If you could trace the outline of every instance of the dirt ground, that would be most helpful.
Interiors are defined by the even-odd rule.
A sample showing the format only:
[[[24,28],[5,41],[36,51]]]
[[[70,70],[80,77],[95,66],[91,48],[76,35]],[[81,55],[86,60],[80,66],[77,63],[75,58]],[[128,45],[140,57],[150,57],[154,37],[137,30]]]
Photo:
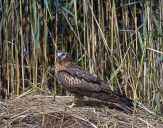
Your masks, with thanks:
[[[108,127],[117,128],[131,128],[132,126],[135,128],[163,128],[163,118],[154,116],[149,114],[142,110],[138,108],[137,112],[133,117],[133,114],[127,114],[120,110],[108,107],[108,105],[102,103],[102,102],[90,100],[87,99],[81,103],[78,103],[74,108],[68,108],[67,106],[73,100],[73,96],[56,96],[54,101],[54,96],[44,95],[30,95],[25,97],[14,100],[10,100],[4,103],[0,103],[0,128],[7,128],[5,127],[14,128],[110,128]]]

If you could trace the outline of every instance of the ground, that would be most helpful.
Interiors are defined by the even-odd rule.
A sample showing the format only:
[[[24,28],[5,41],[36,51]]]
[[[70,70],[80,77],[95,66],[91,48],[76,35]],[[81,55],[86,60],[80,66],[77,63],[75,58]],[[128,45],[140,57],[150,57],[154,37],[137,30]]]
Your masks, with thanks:
[[[0,107],[0,128],[6,127],[17,128],[40,128],[38,127],[45,128],[100,128],[98,127],[105,128],[113,127],[116,128],[131,128],[132,126],[135,128],[163,128],[163,121],[162,117],[157,117],[149,114],[145,112],[138,107],[137,112],[134,116],[131,114],[127,114],[119,110],[115,109],[108,108],[108,105],[98,101],[91,101],[87,99],[83,103],[79,104],[75,107],[71,108],[72,109],[65,107],[73,100],[73,96],[56,96],[54,101],[54,96],[44,95],[30,95],[25,97],[14,100],[9,100],[4,103],[1,103]]]

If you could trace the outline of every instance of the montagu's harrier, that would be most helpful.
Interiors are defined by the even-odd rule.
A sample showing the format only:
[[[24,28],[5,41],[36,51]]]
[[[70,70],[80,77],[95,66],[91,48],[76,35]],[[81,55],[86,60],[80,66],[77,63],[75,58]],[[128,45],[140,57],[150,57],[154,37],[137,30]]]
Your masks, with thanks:
[[[80,99],[81,99],[85,96],[94,98],[100,100],[113,103],[114,104],[124,110],[131,113],[133,105],[132,100],[128,99],[117,93],[112,91],[110,87],[108,86],[106,82],[99,78],[93,75],[80,67],[76,66],[72,63],[70,55],[68,53],[62,52],[61,51],[57,53],[57,61],[55,65],[55,75],[58,82],[67,90],[75,95],[75,98]]]

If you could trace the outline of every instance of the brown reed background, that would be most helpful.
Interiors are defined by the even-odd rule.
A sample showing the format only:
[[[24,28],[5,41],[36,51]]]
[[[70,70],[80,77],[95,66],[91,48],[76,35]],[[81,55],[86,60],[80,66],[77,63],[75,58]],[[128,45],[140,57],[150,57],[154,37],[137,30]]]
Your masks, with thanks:
[[[60,86],[55,86],[57,85],[54,78],[55,56],[58,49],[61,49],[67,51],[73,56],[73,60],[79,65],[91,72],[106,80],[110,85],[112,89],[136,101],[140,101],[156,110],[161,110],[161,101],[163,93],[163,31],[163,1],[161,0],[156,1],[148,0],[47,0],[1,0],[0,3],[0,87],[2,98],[14,98],[17,96],[24,96],[30,93],[37,91],[41,93],[49,93],[49,90],[53,90],[54,94],[66,94],[64,89]]]

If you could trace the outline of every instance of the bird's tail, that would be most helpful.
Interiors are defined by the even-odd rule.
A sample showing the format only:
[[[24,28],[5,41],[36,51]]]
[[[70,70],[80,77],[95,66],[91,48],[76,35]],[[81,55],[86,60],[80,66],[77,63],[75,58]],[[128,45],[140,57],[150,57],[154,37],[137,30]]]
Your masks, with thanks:
[[[132,113],[133,111],[133,102],[132,100],[125,97],[117,93],[110,91],[109,93],[103,92],[97,93],[99,94],[94,94],[94,95],[93,97],[103,101],[105,101],[109,102],[113,104],[119,108],[127,112],[128,113]]]
[[[108,102],[111,102],[119,108],[127,112],[128,113],[132,113],[133,111],[133,101],[132,100],[125,97],[116,93],[112,94],[112,99],[110,100],[108,96]]]
[[[128,113],[133,113],[133,101],[130,99],[120,96],[118,100],[115,101],[117,102],[113,102],[117,107],[127,112]]]

